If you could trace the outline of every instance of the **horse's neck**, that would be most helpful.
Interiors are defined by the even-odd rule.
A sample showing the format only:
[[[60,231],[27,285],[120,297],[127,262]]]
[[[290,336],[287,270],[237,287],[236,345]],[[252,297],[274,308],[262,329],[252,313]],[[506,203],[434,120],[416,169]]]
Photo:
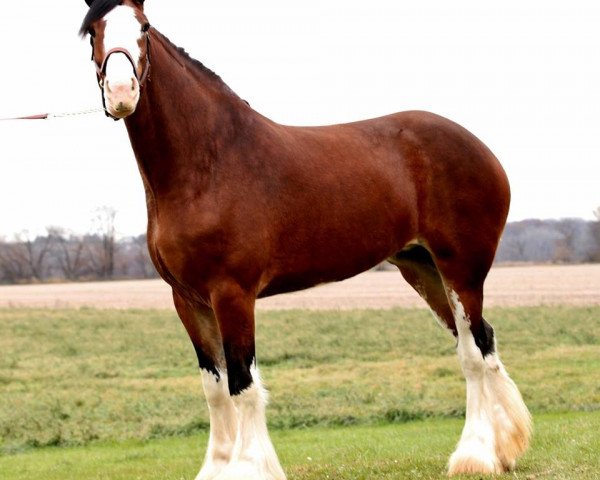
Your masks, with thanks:
[[[156,32],[151,39],[151,64],[149,76],[141,92],[141,97],[135,114],[127,118],[126,123],[131,142],[147,189],[151,190],[152,196],[170,196],[175,189],[181,191],[188,187],[196,191],[202,188],[223,148],[231,143],[233,138],[255,113],[215,75],[197,64],[174,46],[164,37]]]

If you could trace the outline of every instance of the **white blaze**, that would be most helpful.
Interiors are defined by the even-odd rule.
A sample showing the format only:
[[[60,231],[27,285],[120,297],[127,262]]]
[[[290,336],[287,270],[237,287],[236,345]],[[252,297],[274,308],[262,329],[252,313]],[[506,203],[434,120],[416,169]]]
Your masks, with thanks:
[[[108,111],[114,116],[121,118],[133,113],[139,100],[140,92],[140,85],[135,77],[134,68],[129,59],[124,54],[117,52],[109,56],[106,65],[106,76],[104,82],[104,94]],[[134,8],[126,6],[117,6],[104,17],[106,24],[104,34],[104,43],[105,55],[113,49],[118,48],[127,50],[135,63],[136,71],[139,75],[140,69],[141,49],[138,42],[143,35],[140,23],[136,17]]]
[[[121,48],[125,49],[129,52],[136,63],[136,68],[139,68],[139,61],[141,58],[141,50],[138,42],[142,36],[140,23],[136,17],[134,9],[126,6],[117,6],[105,16],[106,25],[104,33],[104,43],[105,53],[115,48]],[[120,79],[128,81],[131,77],[132,71],[132,65],[124,55],[114,54],[107,63],[107,78],[114,80]]]

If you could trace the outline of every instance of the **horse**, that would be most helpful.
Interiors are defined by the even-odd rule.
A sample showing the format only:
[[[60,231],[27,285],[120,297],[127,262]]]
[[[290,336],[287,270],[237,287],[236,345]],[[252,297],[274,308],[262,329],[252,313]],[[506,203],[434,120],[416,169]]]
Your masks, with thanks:
[[[456,123],[430,112],[408,111],[360,122],[320,127],[281,126],[258,113],[226,86],[220,77],[172,43],[148,22],[142,0],[85,0],[89,7],[79,33],[90,36],[96,73],[106,114],[125,124],[144,184],[148,215],[148,249],[158,272],[172,288],[174,305],[195,349],[209,412],[210,430],[206,456],[196,480],[282,480],[286,478],[268,434],[265,409],[268,396],[262,384],[255,354],[255,299],[348,278],[388,260],[429,306],[438,322],[455,338],[459,362],[466,380],[466,419],[462,434],[448,462],[448,474],[494,474],[514,469],[517,458],[527,449],[532,430],[531,418],[518,389],[499,359],[494,330],[482,315],[483,287],[508,215],[510,192],[507,175],[494,155],[479,139]]]

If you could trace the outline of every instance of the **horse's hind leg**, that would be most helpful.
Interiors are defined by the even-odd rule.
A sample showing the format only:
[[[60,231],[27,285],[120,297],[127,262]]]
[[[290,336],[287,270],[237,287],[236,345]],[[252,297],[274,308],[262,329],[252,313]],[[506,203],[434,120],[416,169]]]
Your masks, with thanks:
[[[174,300],[177,311],[189,335],[196,352],[201,372],[204,391],[209,410],[210,424],[210,435],[204,462],[196,480],[210,480],[217,477],[230,462],[233,456],[237,432],[237,416],[235,407],[229,393],[227,372],[221,338],[214,314],[210,308],[192,305],[174,292]]]
[[[494,330],[482,317],[483,281],[487,272],[486,268],[470,268],[472,260],[464,256],[460,262],[455,258],[449,257],[437,264],[443,277],[458,336],[457,351],[461,367],[466,378],[467,390],[466,421],[459,443],[449,462],[449,475],[468,473],[499,473],[515,468],[516,459],[527,449],[532,428],[530,415],[515,384],[508,375],[497,354]]]
[[[493,329],[482,317],[482,292],[484,275],[472,276],[468,272],[485,270],[469,268],[469,261],[459,262],[445,260],[441,263],[443,276],[438,269],[438,263],[426,248],[414,244],[388,260],[397,266],[408,283],[426,300],[438,320],[458,338],[457,351],[462,369],[467,380],[467,402],[466,423],[459,443],[449,462],[449,474],[470,473],[497,473],[514,468],[517,457],[523,453],[527,446],[531,430],[531,419],[517,388],[506,372],[498,357]]]

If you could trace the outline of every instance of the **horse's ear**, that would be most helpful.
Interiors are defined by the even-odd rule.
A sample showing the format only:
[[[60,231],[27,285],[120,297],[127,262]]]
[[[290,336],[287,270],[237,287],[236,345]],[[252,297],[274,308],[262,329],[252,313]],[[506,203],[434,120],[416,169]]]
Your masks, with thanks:
[[[90,7],[91,7],[92,3],[93,5],[94,0],[85,0],[87,5]]]

